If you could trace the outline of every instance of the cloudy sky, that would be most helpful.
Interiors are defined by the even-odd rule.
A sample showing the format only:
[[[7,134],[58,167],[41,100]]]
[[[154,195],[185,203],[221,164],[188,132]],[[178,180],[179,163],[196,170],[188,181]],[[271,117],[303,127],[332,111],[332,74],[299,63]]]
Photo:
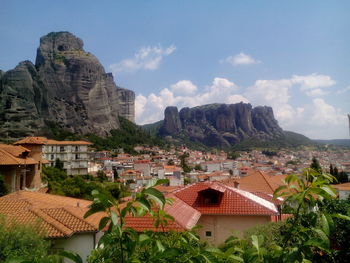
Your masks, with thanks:
[[[39,1],[0,0],[0,70],[10,70],[20,61],[28,59],[34,62],[40,37],[52,31],[69,31],[84,40],[86,50],[96,55],[107,70],[113,73],[117,85],[133,90],[136,94],[136,120],[139,125],[163,119],[163,111],[166,106],[190,107],[210,103],[225,103],[250,102],[253,106],[262,105],[271,106],[282,129],[298,132],[315,139],[350,138],[346,113],[350,113],[350,1],[309,0],[279,1],[260,0],[222,1],[189,0],[167,1],[162,0],[134,1],[77,1]]]

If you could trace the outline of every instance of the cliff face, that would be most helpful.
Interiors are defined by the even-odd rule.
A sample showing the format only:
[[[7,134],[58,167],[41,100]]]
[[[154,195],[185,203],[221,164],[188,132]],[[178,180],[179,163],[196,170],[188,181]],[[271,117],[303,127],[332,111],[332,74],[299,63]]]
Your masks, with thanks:
[[[170,107],[166,108],[164,121],[158,133],[163,136],[172,136],[174,137],[183,136],[193,141],[199,142],[211,147],[228,147],[245,139],[253,137],[259,139],[269,139],[277,136],[281,136],[283,132],[274,117],[273,112],[271,107],[261,106],[253,108],[250,104],[239,103],[237,104],[214,104],[190,108],[182,108],[179,113],[177,107]]]
[[[50,33],[40,39],[40,45],[37,51],[35,66],[29,61],[22,62],[13,70],[0,74],[0,132],[0,136],[21,137],[25,135],[33,135],[44,129],[47,121],[53,122],[64,128],[80,134],[93,133],[104,136],[112,129],[119,129],[118,115],[134,121],[134,92],[116,86],[111,73],[106,73],[97,58],[83,49],[83,41],[68,32],[60,32],[56,33]]]

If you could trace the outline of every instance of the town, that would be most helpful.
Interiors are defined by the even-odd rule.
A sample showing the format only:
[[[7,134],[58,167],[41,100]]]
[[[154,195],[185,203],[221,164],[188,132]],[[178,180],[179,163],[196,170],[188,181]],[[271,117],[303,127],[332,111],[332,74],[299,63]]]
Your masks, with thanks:
[[[44,179],[43,171],[49,167],[61,170],[67,177],[88,179],[101,178],[108,183],[118,183],[128,193],[120,198],[126,201],[149,185],[160,179],[166,179],[166,183],[156,186],[157,190],[173,200],[173,204],[166,206],[165,210],[174,219],[160,231],[180,231],[189,230],[197,224],[202,226],[198,233],[201,239],[214,245],[221,245],[233,231],[239,236],[252,227],[269,222],[277,222],[289,216],[281,211],[282,200],[274,200],[273,195],[276,189],[284,184],[284,179],[290,174],[300,174],[315,161],[325,173],[337,171],[337,174],[345,174],[344,183],[334,185],[340,199],[346,200],[350,194],[350,187],[348,175],[350,171],[350,150],[322,146],[320,150],[296,150],[232,152],[228,153],[221,150],[206,152],[192,150],[184,146],[165,149],[153,146],[136,146],[134,155],[124,153],[121,148],[110,151],[95,151],[91,143],[84,141],[60,141],[48,139],[44,137],[27,137],[10,144],[0,144],[0,172],[10,194],[0,197],[0,213],[18,219],[23,223],[28,224],[36,218],[46,222],[47,237],[54,240],[54,248],[75,251],[85,258],[90,254],[102,233],[98,229],[101,217],[83,218],[92,202],[87,200],[50,194],[54,187]],[[138,231],[155,229],[153,219],[127,216],[126,225]]]

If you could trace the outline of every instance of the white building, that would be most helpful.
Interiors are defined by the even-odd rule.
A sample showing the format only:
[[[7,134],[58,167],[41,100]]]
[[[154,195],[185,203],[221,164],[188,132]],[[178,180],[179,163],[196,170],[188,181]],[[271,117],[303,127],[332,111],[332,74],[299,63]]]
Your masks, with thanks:
[[[62,141],[50,140],[45,138],[43,149],[43,155],[44,159],[48,160],[51,166],[54,166],[57,158],[63,163],[63,169],[67,171],[67,175],[71,175],[88,174],[88,168],[89,154],[88,147],[92,143],[84,141]]]

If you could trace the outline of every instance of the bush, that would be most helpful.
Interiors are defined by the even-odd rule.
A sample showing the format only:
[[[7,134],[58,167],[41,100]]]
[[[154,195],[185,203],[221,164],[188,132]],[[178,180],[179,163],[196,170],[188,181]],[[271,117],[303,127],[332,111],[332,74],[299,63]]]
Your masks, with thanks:
[[[4,178],[0,173],[0,196],[4,196],[5,195],[9,192],[8,187],[5,182],[4,179]]]
[[[36,225],[21,225],[15,222],[11,222],[11,224],[7,224],[5,216],[0,216],[0,262],[3,262],[7,260],[18,258],[24,259],[32,262],[37,259],[43,257],[47,255],[50,244],[48,241],[44,240],[43,236],[37,233],[39,232]]]
[[[281,235],[282,237],[282,231],[285,224],[285,221],[282,221],[278,222],[271,222],[266,224],[260,225],[258,225],[249,229],[245,231],[244,235],[244,239],[248,241],[249,240],[250,240],[252,235],[256,235],[257,236],[261,235],[264,236],[265,242],[270,245],[275,244],[281,245],[282,244],[282,240]]]

